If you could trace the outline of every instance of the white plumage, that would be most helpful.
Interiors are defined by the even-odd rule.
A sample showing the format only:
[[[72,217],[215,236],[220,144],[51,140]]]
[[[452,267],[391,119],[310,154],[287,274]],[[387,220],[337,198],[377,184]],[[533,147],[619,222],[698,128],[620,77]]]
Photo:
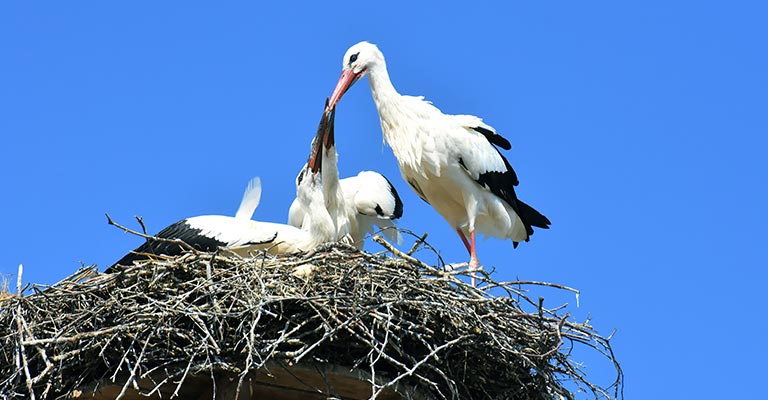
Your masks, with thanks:
[[[393,185],[382,175],[373,171],[362,171],[358,175],[340,180],[340,187],[343,194],[346,213],[349,224],[349,233],[355,247],[362,249],[366,234],[374,232],[374,226],[378,227],[391,240],[400,242],[401,240],[399,232],[394,224],[394,220],[401,217],[403,206],[399,196]],[[302,227],[303,214],[300,209],[298,198],[290,206],[288,224],[298,227]]]
[[[251,219],[255,210],[259,205],[261,194],[261,181],[259,177],[255,177],[250,180],[243,195],[241,202],[235,214],[235,218],[249,220]]]
[[[330,107],[335,107],[345,92],[362,76],[368,76],[373,98],[379,114],[383,135],[397,159],[402,176],[419,196],[434,207],[458,233],[470,254],[470,266],[476,269],[479,265],[475,249],[475,230],[502,239],[510,238],[515,243],[528,240],[535,227],[548,228],[550,220],[517,198],[513,187],[519,183],[514,171],[506,159],[495,146],[508,150],[511,146],[508,141],[499,135],[479,118],[471,115],[446,115],[421,97],[399,95],[390,81],[383,55],[374,44],[362,42],[351,47],[344,56],[342,74],[331,98]]]
[[[352,239],[350,235],[350,221],[346,210],[347,208],[344,196],[340,186],[338,167],[338,156],[335,147],[334,123],[335,117],[335,109],[325,109],[329,116],[321,121],[321,125],[326,124],[325,130],[327,131],[322,138],[322,142],[320,146],[321,154],[323,189],[326,210],[330,215],[335,228],[335,235],[334,240],[343,242],[348,244],[352,244]],[[303,227],[306,223],[303,223],[299,226]],[[326,100],[326,107],[328,104],[328,100]]]

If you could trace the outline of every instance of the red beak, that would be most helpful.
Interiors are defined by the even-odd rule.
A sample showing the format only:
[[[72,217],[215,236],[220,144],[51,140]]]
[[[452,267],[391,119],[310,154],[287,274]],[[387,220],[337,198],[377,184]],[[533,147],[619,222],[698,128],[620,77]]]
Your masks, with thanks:
[[[359,73],[354,73],[352,69],[344,69],[342,73],[330,99],[329,109],[333,109],[337,104],[346,91],[358,80],[364,71],[362,71]]]

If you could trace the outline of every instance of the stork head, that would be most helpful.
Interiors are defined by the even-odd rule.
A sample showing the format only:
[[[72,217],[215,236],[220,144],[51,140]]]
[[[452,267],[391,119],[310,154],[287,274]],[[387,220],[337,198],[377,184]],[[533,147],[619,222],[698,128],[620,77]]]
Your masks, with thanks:
[[[354,45],[347,50],[344,56],[342,64],[342,74],[335,88],[330,100],[330,108],[334,108],[344,94],[354,83],[368,72],[373,67],[384,64],[384,56],[375,44],[364,41]]]

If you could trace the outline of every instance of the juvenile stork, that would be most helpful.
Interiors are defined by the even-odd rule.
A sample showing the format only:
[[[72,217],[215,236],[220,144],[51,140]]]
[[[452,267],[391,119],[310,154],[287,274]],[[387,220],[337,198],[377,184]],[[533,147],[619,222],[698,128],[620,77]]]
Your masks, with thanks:
[[[378,172],[370,171],[361,171],[358,175],[341,180],[341,186],[347,204],[347,212],[350,216],[350,233],[357,248],[362,249],[366,235],[374,232],[374,226],[378,227],[389,239],[399,243],[402,241],[394,221],[403,216],[403,204],[395,188],[387,178]]]
[[[323,189],[326,200],[326,207],[337,225],[336,240],[351,239],[352,244],[359,249],[363,248],[366,233],[373,232],[373,225],[381,227],[384,234],[393,240],[400,241],[399,232],[395,229],[383,229],[387,227],[394,228],[393,220],[402,217],[403,204],[394,186],[381,174],[371,171],[362,171],[356,176],[339,180],[338,169],[338,155],[335,148],[334,125],[335,109],[331,109],[329,117],[329,133],[324,139],[322,156],[323,170]],[[295,199],[289,210],[288,224],[298,227],[303,227],[304,210],[301,206],[299,200]]]
[[[321,144],[329,133],[328,114],[324,112],[318,131],[312,143],[308,161],[301,170],[296,179],[296,190],[298,207],[303,213],[301,228],[277,223],[254,221],[250,219],[260,200],[260,182],[257,177],[249,184],[235,217],[219,215],[205,215],[183,219],[161,230],[155,237],[165,239],[178,239],[201,251],[214,251],[221,246],[246,257],[251,251],[264,249],[273,254],[280,254],[310,251],[320,244],[336,240],[335,224],[325,205],[326,200],[323,192]],[[179,255],[184,249],[180,244],[168,241],[149,240],[108,268],[106,272],[114,272],[119,265],[127,266],[132,264],[134,260],[144,259],[153,254]]]
[[[343,194],[346,213],[349,224],[349,234],[355,247],[359,249],[363,248],[366,234],[372,233],[376,225],[391,240],[400,242],[401,238],[394,221],[402,216],[403,204],[395,188],[385,176],[373,171],[362,171],[358,175],[340,180],[339,184]],[[290,207],[288,222],[291,226],[301,227],[303,219],[303,211],[300,207],[298,199],[295,199]],[[337,236],[337,241],[343,238]]]
[[[496,146],[506,150],[511,148],[509,141],[496,133],[495,129],[484,123],[478,116],[445,114],[421,97],[400,95],[391,83],[383,54],[375,45],[367,42],[361,42],[349,48],[343,58],[341,76],[332,94],[329,107],[334,108],[345,92],[361,77],[367,76],[380,119],[383,135],[397,159],[402,176],[419,196],[433,207],[458,233],[470,256],[469,266],[471,270],[479,270],[475,236],[476,230],[490,236],[512,240],[515,248],[520,241],[528,241],[534,227],[547,229],[551,222],[543,215],[517,198],[514,187],[518,185],[517,176],[509,163]]]

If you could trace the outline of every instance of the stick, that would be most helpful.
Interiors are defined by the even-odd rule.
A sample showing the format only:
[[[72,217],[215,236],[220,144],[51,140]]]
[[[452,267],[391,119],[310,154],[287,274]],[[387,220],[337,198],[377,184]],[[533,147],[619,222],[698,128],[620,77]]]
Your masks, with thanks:
[[[428,235],[429,234],[425,232],[417,241],[415,241],[412,247],[407,253],[407,255],[411,256],[418,248],[418,247],[424,243]]]
[[[18,342],[19,349],[22,366],[26,380],[26,386],[31,399],[35,400],[36,398],[33,388],[33,381],[30,372],[24,343],[23,314],[21,298],[17,306],[16,320],[17,324]],[[17,280],[17,295],[21,297],[22,285],[23,264],[19,264]]]
[[[158,241],[170,243],[178,244],[190,251],[197,252],[197,249],[196,249],[185,242],[179,239],[172,239],[164,238],[153,236],[138,232],[129,228],[123,226],[113,221],[109,215],[106,212],[105,214],[108,220],[108,224],[116,227],[123,230],[128,233],[139,236],[148,240],[149,241]],[[143,220],[141,222],[142,228],[144,228]]]
[[[434,268],[411,256],[401,251],[388,242],[379,235],[374,235],[373,240],[381,245],[391,252],[396,256],[401,258],[413,264],[416,264],[423,268],[428,269],[434,269]]]

